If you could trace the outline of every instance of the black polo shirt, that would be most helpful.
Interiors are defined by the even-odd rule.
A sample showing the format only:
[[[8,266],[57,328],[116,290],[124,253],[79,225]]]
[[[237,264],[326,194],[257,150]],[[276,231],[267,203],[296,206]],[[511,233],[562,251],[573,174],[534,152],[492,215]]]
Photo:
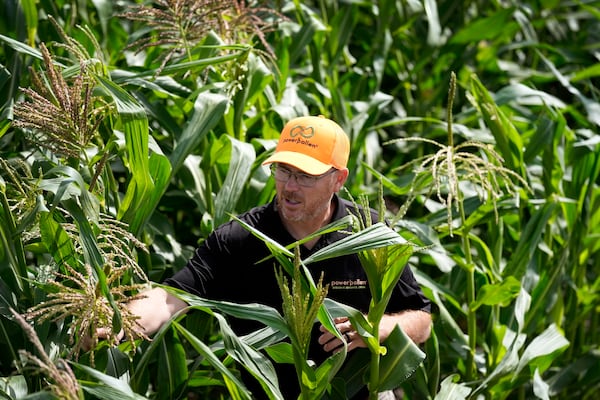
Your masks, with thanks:
[[[186,267],[164,282],[168,285],[179,288],[204,298],[239,303],[256,303],[268,305],[281,311],[282,298],[274,273],[274,258],[261,263],[256,263],[271,254],[263,242],[235,221],[230,221],[217,228],[196,250]],[[307,265],[316,282],[324,273],[323,285],[329,285],[328,297],[367,313],[371,298],[367,278],[357,255],[353,254]],[[297,241],[285,230],[274,202],[254,208],[238,217],[243,221],[284,246]],[[408,309],[430,311],[430,302],[423,294],[410,269],[406,266],[388,305],[387,312],[397,312]],[[347,233],[337,231],[322,236],[311,250],[301,245],[301,259],[305,258],[332,243],[346,237]],[[333,199],[335,206],[333,220],[341,219],[350,213],[357,214],[354,205],[336,195]],[[261,327],[257,322],[249,320],[232,320],[231,325],[238,335],[246,334]],[[318,362],[326,357],[320,346],[311,346],[311,355]],[[287,387],[295,382],[296,376],[292,368],[290,377],[280,376],[280,384],[285,381]],[[313,344],[319,332],[313,329]]]

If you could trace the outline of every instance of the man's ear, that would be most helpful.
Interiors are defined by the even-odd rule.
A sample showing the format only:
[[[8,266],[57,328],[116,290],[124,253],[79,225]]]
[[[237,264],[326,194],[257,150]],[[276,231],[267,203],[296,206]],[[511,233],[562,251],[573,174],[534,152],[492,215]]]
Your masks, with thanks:
[[[336,179],[334,187],[334,192],[338,192],[342,188],[346,181],[349,175],[349,170],[346,168],[339,170],[336,175]]]

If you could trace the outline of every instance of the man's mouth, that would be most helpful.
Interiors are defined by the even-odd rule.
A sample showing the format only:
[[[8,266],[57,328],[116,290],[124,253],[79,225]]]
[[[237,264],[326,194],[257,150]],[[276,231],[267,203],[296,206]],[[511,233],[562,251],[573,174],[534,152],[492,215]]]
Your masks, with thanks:
[[[287,196],[284,200],[286,205],[291,206],[295,206],[299,204],[300,204],[300,202],[292,198],[287,198]]]
[[[285,206],[290,207],[295,207],[302,203],[301,202],[300,200],[296,199],[296,196],[290,195],[285,195],[285,193],[282,197],[283,202]]]

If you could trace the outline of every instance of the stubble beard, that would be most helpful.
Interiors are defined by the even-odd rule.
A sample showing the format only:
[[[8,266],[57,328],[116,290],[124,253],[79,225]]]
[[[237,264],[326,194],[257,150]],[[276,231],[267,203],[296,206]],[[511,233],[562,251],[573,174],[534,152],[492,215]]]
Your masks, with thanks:
[[[300,212],[292,214],[287,213],[285,207],[281,206],[279,197],[277,197],[276,200],[277,207],[282,218],[287,221],[295,223],[302,222],[307,222],[312,220],[316,218],[322,218],[325,214],[329,206],[331,199],[328,200],[324,197],[319,199],[315,204],[320,204],[312,210],[307,210],[305,209]],[[293,199],[296,197],[292,195],[286,195],[287,198]]]

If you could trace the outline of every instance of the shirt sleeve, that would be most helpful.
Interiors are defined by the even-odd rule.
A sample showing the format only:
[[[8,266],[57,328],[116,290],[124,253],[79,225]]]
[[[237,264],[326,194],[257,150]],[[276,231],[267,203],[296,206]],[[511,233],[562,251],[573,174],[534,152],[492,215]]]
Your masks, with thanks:
[[[236,221],[230,221],[213,231],[202,244],[198,246],[184,268],[163,282],[167,285],[176,287],[202,297],[217,299],[228,297],[222,294],[233,287],[227,283],[232,283],[231,275],[235,275],[236,269],[243,268],[242,262],[246,264],[251,264],[251,258],[247,251],[247,247],[253,242],[250,233],[243,228]],[[244,259],[241,254],[247,254],[248,258]]]
[[[209,249],[210,247],[208,243],[216,240],[214,232],[195,250],[193,257],[189,259],[186,266],[171,277],[167,278],[163,283],[166,285],[178,288],[201,297],[206,297],[210,283],[214,280],[217,266],[215,264],[215,260],[218,259]]]

